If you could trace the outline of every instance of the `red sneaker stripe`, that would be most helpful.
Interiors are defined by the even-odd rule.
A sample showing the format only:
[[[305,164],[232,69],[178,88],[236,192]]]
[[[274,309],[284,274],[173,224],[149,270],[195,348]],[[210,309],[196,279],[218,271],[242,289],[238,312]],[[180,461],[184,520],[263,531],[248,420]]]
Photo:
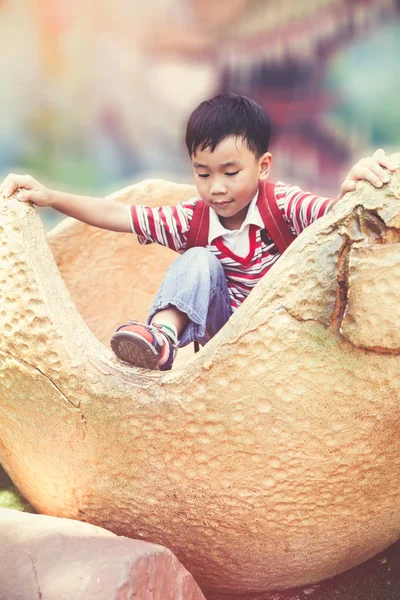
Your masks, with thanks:
[[[139,326],[133,325],[128,325],[123,327],[118,331],[131,331],[139,335],[147,340],[151,343],[153,344],[154,340],[154,337],[152,333],[144,328]]]

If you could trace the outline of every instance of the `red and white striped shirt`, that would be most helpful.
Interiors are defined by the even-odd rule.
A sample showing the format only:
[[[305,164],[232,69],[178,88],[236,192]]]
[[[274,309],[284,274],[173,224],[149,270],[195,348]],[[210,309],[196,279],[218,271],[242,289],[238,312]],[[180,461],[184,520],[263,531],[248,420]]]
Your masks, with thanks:
[[[261,232],[264,226],[260,226],[259,218],[248,224],[247,233],[249,237],[249,251],[247,257],[239,256],[224,242],[223,235],[209,241],[207,249],[215,255],[222,265],[226,276],[233,311],[237,309],[246,298],[256,284],[269,270],[278,259],[280,255],[272,240],[261,240]],[[181,253],[185,253],[187,236],[195,206],[201,198],[195,198],[175,205],[153,208],[142,206],[130,206],[132,232],[136,234],[140,244],[158,243]],[[320,197],[304,192],[299,188],[278,181],[275,186],[275,197],[282,214],[296,236],[312,223],[327,213],[335,203],[333,199]]]

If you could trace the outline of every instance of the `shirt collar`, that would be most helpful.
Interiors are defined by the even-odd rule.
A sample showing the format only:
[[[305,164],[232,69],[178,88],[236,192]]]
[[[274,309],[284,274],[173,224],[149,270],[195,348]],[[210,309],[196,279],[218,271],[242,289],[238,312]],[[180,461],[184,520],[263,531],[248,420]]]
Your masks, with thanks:
[[[229,230],[224,227],[220,221],[216,212],[210,207],[209,216],[210,216],[209,225],[208,243],[211,244],[213,240],[221,236],[231,235],[242,232],[246,227],[252,224],[259,226],[260,228],[264,228],[264,223],[262,219],[257,205],[258,195],[258,190],[253,199],[249,205],[246,217],[239,230]]]

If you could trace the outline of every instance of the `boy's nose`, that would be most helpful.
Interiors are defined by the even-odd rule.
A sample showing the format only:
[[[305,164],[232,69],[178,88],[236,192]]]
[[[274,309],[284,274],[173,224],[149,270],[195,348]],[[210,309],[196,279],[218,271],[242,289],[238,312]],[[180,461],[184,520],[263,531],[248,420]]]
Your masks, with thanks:
[[[222,195],[227,193],[227,187],[222,184],[218,182],[213,182],[211,186],[211,187],[210,191],[212,195]]]

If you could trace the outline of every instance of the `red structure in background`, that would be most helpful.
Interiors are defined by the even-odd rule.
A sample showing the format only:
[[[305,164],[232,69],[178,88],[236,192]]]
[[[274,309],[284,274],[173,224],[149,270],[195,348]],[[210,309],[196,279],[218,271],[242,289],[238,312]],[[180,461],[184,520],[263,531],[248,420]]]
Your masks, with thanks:
[[[328,62],[336,52],[352,41],[367,34],[386,22],[391,21],[399,8],[399,3],[391,1],[354,0],[326,2],[322,9],[320,2],[315,2],[315,10],[306,17],[296,19],[287,14],[286,22],[271,30],[268,5],[264,8],[265,32],[260,32],[260,23],[255,24],[258,33],[232,37],[218,57],[220,80],[220,91],[234,91],[251,97],[263,106],[270,116],[273,124],[273,148],[279,160],[278,171],[304,185],[318,180],[325,190],[334,192],[359,142],[349,131],[340,131],[326,119],[329,110],[340,104],[341,99],[324,89],[324,81]]]

